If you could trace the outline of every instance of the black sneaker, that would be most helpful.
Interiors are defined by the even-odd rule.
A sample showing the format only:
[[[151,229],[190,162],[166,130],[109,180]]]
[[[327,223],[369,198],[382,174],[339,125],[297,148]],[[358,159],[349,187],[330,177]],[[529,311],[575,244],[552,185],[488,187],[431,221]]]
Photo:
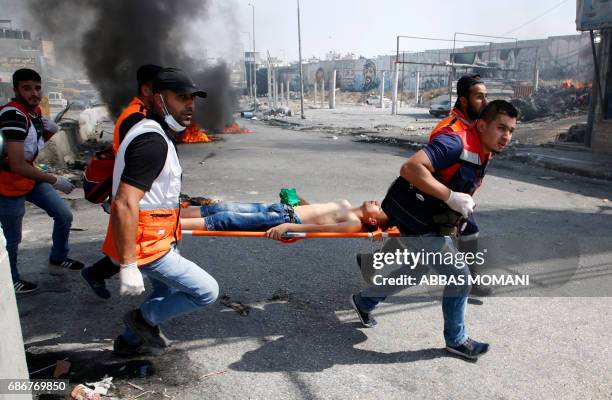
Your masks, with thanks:
[[[16,294],[21,294],[32,293],[38,290],[38,285],[34,283],[23,280],[19,280],[15,282],[14,283],[14,289]]]
[[[360,310],[355,302],[355,295],[351,295],[349,300],[351,305],[356,312],[363,326],[369,328],[373,327],[377,325],[377,321],[368,313],[364,312]]]
[[[135,356],[148,355],[151,353],[149,348],[146,347],[141,343],[137,345],[133,345],[129,343],[124,339],[122,335],[119,335],[113,343],[113,347],[112,354],[122,357],[130,357]]]
[[[139,308],[134,310],[130,311],[124,315],[124,323],[137,334],[143,340],[144,344],[159,348],[165,348],[170,346],[170,342],[161,331],[160,326],[151,326],[145,321]]]
[[[469,338],[461,345],[457,346],[446,346],[446,350],[452,353],[471,360],[476,360],[480,356],[488,352],[489,348],[489,344],[485,343],[478,342]]]
[[[81,269],[81,276],[84,280],[91,288],[95,294],[99,297],[103,299],[110,299],[111,295],[110,291],[106,287],[105,280],[99,280],[91,279],[90,275],[91,267],[87,268]]]
[[[55,269],[68,270],[75,271],[82,270],[85,265],[81,262],[70,258],[66,258],[62,261],[52,260],[49,261],[49,266]]]

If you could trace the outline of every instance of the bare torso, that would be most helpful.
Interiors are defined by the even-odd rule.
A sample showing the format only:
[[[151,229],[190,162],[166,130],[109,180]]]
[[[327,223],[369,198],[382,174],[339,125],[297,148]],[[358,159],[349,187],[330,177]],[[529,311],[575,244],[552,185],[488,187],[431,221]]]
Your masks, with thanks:
[[[354,212],[353,212],[351,204],[346,200],[341,200],[341,201],[325,203],[304,205],[294,207],[294,210],[303,224],[313,224],[322,225],[339,223],[351,220],[360,220]]]

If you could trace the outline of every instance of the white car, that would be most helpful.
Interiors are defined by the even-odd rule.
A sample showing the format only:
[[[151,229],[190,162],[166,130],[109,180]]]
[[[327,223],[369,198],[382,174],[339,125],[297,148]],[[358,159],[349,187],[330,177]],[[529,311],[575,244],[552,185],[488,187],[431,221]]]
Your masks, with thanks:
[[[66,107],[67,103],[67,99],[63,99],[62,93],[58,92],[49,92],[48,95],[49,105],[53,107],[58,107],[62,108]]]
[[[366,104],[371,105],[380,105],[380,96],[378,95],[370,95],[366,100]],[[387,107],[391,104],[391,100],[385,97],[383,97],[383,101],[385,106]]]
[[[444,100],[444,101],[432,104],[431,105],[429,111],[430,114],[435,117],[445,116],[449,115],[451,108],[451,104],[450,100]]]

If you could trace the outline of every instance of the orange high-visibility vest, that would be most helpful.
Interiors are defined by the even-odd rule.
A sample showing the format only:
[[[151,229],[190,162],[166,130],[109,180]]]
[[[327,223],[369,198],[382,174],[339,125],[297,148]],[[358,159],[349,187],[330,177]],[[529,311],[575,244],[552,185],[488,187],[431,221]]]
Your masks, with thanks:
[[[173,244],[181,239],[181,232],[179,220],[179,201],[182,171],[175,147],[157,122],[148,119],[144,119],[132,127],[128,132],[119,147],[114,167],[112,197],[116,196],[120,181],[125,165],[125,152],[129,144],[139,135],[150,132],[156,132],[163,136],[168,146],[168,151],[164,167],[153,183],[151,188],[140,201],[138,225],[135,239],[137,263],[141,266],[152,262],[164,256],[171,248]],[[111,222],[109,221],[107,233],[102,249],[105,254],[117,262],[119,258],[115,239],[113,235]]]
[[[27,123],[26,130],[27,136],[24,142],[25,161],[29,164],[33,165],[40,149],[44,148],[44,141],[42,138],[42,132],[39,134],[31,120],[30,114],[24,105],[16,101],[12,101],[0,107],[0,113],[11,110],[17,110],[25,116]],[[0,195],[10,197],[16,197],[25,195],[33,189],[36,183],[35,180],[24,177],[19,174],[10,171],[10,161],[7,154],[3,155],[4,159],[2,169],[0,169]],[[41,111],[39,107],[34,110],[38,117],[41,115]]]
[[[113,136],[113,150],[115,154],[117,154],[120,144],[121,139],[119,129],[121,124],[126,118],[135,113],[139,113],[146,117],[147,115],[147,110],[142,100],[135,96],[125,109],[121,113],[116,121]]]
[[[460,110],[456,108],[453,108],[450,115],[441,120],[432,131],[430,135],[430,140],[442,130],[456,131],[466,131],[470,128],[471,124]]]
[[[472,195],[480,185],[484,176],[486,166],[492,154],[485,155],[482,145],[474,124],[465,129],[459,129],[459,124],[449,124],[450,129],[441,129],[431,134],[429,142],[433,141],[437,136],[444,134],[455,135],[459,137],[463,145],[463,149],[458,161],[446,168],[434,172],[434,176],[452,190],[467,193]],[[463,165],[465,169],[463,174],[457,174]]]

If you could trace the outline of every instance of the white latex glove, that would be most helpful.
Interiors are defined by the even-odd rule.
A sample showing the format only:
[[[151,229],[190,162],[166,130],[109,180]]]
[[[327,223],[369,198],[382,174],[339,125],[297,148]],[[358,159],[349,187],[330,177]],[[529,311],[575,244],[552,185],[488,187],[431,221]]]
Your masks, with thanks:
[[[128,264],[120,264],[119,278],[120,282],[120,295],[129,295],[134,296],[143,293],[145,289],[142,275],[138,267],[136,262]]]
[[[74,188],[74,185],[69,181],[65,178],[60,176],[56,176],[56,181],[53,185],[53,187],[57,190],[67,194],[71,193]]]
[[[461,214],[464,218],[468,218],[471,213],[472,215],[475,205],[475,203],[471,195],[463,193],[451,191],[449,199],[445,203],[453,210]]]
[[[46,132],[54,134],[59,130],[59,127],[54,121],[49,119],[45,117],[42,117],[43,126],[43,130]]]

